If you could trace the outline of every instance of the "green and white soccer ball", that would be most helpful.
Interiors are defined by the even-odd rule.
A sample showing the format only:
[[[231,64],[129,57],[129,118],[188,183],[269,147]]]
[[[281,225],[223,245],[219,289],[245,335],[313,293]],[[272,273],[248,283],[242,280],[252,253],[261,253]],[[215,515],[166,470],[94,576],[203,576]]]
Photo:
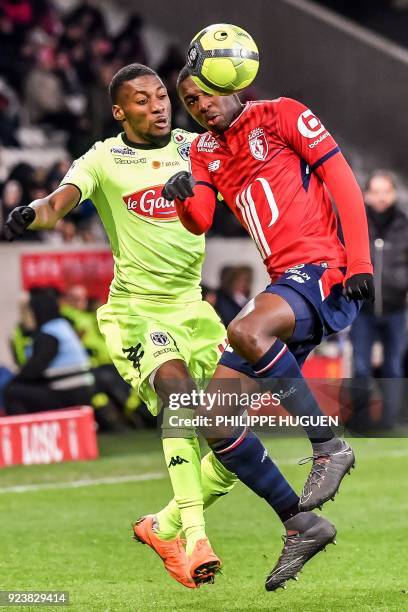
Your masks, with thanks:
[[[191,42],[187,54],[187,66],[193,80],[199,88],[208,93],[218,95],[228,95],[241,90],[250,85],[256,76],[259,66],[259,54],[256,44],[251,36],[244,30],[238,26],[227,24],[213,24],[200,31]]]

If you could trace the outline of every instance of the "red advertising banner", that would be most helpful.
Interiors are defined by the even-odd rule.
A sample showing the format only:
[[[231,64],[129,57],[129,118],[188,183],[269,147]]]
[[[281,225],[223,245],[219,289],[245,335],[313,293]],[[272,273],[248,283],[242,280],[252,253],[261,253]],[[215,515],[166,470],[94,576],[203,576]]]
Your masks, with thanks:
[[[89,407],[80,407],[71,409],[45,412],[20,416],[0,418],[0,468],[15,465],[24,465],[45,464],[96,459],[99,455],[96,436],[96,427],[93,410]]]
[[[24,290],[29,290],[33,287],[53,286],[63,292],[74,285],[82,285],[87,288],[89,297],[98,299],[105,303],[108,294],[110,283],[113,277],[113,260],[111,252],[107,249],[91,251],[59,252],[26,253],[21,255],[21,270],[22,286]]]

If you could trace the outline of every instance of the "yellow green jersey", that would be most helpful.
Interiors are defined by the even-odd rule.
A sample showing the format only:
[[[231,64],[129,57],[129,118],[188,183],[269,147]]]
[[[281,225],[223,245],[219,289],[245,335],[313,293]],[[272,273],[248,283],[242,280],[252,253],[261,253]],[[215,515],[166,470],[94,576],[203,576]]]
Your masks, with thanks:
[[[201,299],[200,283],[202,265],[204,257],[204,236],[197,236],[186,230],[179,220],[174,202],[168,202],[161,195],[162,188],[167,180],[178,171],[189,170],[189,148],[196,135],[176,128],[171,134],[168,144],[162,147],[150,145],[138,145],[128,140],[124,134],[98,142],[84,155],[73,163],[61,184],[74,184],[81,191],[81,200],[91,199],[96,207],[109,239],[114,259],[114,277],[109,292],[112,298],[129,296],[158,301],[185,303]]]

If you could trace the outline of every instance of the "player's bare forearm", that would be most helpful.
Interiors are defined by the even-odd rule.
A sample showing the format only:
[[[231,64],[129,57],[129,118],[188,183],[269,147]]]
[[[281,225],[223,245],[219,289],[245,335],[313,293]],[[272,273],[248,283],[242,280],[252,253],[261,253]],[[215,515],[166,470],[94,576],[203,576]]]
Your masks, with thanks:
[[[36,230],[53,229],[58,221],[71,211],[79,202],[81,195],[79,189],[73,185],[63,185],[46,197],[33,201],[29,206],[34,209],[36,214],[35,218],[28,229]]]

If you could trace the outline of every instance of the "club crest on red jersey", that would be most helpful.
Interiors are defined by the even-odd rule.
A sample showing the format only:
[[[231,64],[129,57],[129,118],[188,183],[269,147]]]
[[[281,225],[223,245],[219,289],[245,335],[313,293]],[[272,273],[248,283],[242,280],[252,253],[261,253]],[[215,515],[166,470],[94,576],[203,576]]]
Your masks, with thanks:
[[[268,144],[263,128],[259,127],[254,129],[249,133],[248,138],[249,145],[250,151],[253,157],[258,160],[262,161],[266,159],[268,152]]]
[[[172,221],[178,217],[176,208],[174,202],[167,201],[161,194],[163,185],[153,186],[153,187],[123,196],[123,200],[128,210],[141,217],[164,221]]]

